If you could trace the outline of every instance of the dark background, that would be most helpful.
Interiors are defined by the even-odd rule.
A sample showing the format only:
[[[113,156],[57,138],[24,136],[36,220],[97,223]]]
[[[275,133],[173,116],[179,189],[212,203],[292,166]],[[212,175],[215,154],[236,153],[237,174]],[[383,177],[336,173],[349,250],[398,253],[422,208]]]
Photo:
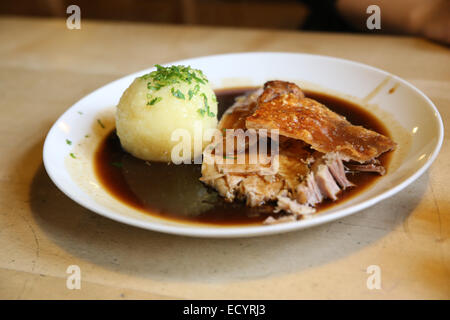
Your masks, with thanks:
[[[334,8],[334,1],[324,0],[228,0],[97,0],[37,0],[33,1],[1,0],[0,5],[0,14],[7,15],[48,17],[67,17],[66,8],[73,3],[81,7],[81,19],[113,20],[158,23],[242,27],[296,30],[301,29],[327,31],[354,31],[345,24]]]

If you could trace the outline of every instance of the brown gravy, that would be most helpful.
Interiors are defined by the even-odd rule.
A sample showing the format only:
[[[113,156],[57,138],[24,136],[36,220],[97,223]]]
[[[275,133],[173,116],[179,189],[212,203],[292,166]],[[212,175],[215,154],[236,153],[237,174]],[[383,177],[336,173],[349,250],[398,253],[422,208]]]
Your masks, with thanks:
[[[176,165],[164,163],[143,161],[134,157],[122,150],[119,140],[114,129],[100,144],[95,154],[94,165],[96,175],[106,189],[117,199],[145,213],[164,218],[186,222],[222,225],[244,225],[259,224],[270,215],[277,217],[273,212],[273,206],[269,205],[255,208],[251,208],[240,202],[229,203],[224,201],[216,192],[199,181],[201,174],[201,165],[188,164]],[[371,114],[357,105],[346,100],[325,94],[316,92],[305,91],[306,95],[324,104],[334,111],[346,117],[351,123],[362,126],[388,136],[388,132],[382,123]],[[328,200],[318,206],[317,211],[328,208],[353,196],[365,189],[378,179],[378,175],[371,173],[358,173],[347,177],[358,186],[348,189],[340,194],[339,199],[335,202]],[[230,89],[216,90],[219,107],[219,120],[225,110],[233,104],[236,97],[255,88],[236,88]],[[379,159],[383,165],[387,168],[391,152],[382,155]]]

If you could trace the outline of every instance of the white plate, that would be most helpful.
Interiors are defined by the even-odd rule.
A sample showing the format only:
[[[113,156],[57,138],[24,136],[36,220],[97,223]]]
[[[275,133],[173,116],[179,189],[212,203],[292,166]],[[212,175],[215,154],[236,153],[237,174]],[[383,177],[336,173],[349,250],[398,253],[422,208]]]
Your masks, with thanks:
[[[202,237],[239,237],[274,234],[306,228],[341,218],[368,207],[397,193],[418,178],[431,164],[439,152],[443,139],[443,124],[437,109],[428,97],[408,82],[386,72],[360,63],[324,56],[290,53],[238,53],[203,57],[169,63],[188,65],[204,71],[214,88],[249,85],[253,86],[262,85],[265,81],[273,79],[296,81],[302,86],[347,96],[362,103],[379,117],[384,119],[399,147],[395,152],[388,173],[368,189],[349,200],[320,213],[312,218],[295,222],[266,226],[231,226],[227,227],[176,222],[163,219],[139,212],[114,199],[101,186],[92,171],[92,159],[98,137],[107,132],[96,125],[97,118],[117,104],[121,95],[135,77],[150,72],[153,68],[135,73],[115,81],[91,93],[72,106],[58,119],[49,132],[45,142],[43,154],[45,167],[51,179],[65,194],[84,207],[111,219],[142,228],[168,233]],[[113,126],[113,121],[104,120],[107,126]],[[73,151],[78,159],[73,159],[68,155]],[[66,138],[74,143],[70,146],[66,144]]]

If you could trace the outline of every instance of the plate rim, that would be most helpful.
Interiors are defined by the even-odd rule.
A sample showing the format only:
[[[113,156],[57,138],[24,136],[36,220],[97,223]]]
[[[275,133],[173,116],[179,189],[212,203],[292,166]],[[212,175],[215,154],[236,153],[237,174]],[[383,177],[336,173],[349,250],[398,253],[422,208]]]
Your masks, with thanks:
[[[112,81],[92,91],[74,103],[56,119],[46,136],[43,148],[43,161],[45,169],[50,178],[60,191],[77,203],[95,213],[110,219],[136,227],[144,229],[176,235],[209,238],[224,238],[249,237],[269,235],[305,229],[336,220],[350,215],[365,209],[394,195],[405,188],[427,171],[440,152],[444,138],[444,127],[442,118],[437,108],[430,98],[419,89],[403,78],[379,68],[356,61],[331,56],[315,54],[294,52],[260,51],[252,52],[233,52],[221,54],[207,55],[189,58],[166,63],[161,65],[181,64],[187,61],[198,60],[212,57],[217,58],[234,55],[287,55],[317,57],[336,61],[370,69],[390,77],[406,86],[420,95],[434,112],[438,127],[439,136],[430,156],[422,166],[406,179],[394,187],[360,203],[338,211],[329,215],[318,215],[310,219],[306,219],[293,222],[270,225],[240,226],[188,225],[167,225],[157,222],[145,221],[123,215],[98,203],[98,207],[91,206],[91,204],[83,201],[82,197],[63,186],[49,164],[49,141],[51,136],[57,129],[57,125],[61,119],[80,103],[104,88],[120,81],[126,78],[135,76],[154,69],[154,67],[140,70],[126,75]]]

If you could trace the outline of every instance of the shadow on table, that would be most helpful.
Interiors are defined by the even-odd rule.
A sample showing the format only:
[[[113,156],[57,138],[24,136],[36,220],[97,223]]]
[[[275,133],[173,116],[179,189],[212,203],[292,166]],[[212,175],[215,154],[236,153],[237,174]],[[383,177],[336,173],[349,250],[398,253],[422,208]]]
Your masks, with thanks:
[[[39,226],[53,242],[72,255],[117,272],[138,277],[173,280],[219,281],[259,278],[277,274],[290,273],[317,266],[345,257],[375,242],[392,231],[396,227],[402,223],[406,229],[406,220],[418,203],[427,186],[428,174],[423,175],[418,181],[397,195],[368,209],[344,219],[313,228],[279,235],[253,238],[225,239],[208,239],[183,237],[159,233],[141,229],[116,222],[96,214],[77,204],[57,189],[50,179],[41,163],[32,180],[29,197],[32,212]],[[30,155],[26,155],[22,162],[26,162]],[[395,213],[389,208],[397,207]]]

